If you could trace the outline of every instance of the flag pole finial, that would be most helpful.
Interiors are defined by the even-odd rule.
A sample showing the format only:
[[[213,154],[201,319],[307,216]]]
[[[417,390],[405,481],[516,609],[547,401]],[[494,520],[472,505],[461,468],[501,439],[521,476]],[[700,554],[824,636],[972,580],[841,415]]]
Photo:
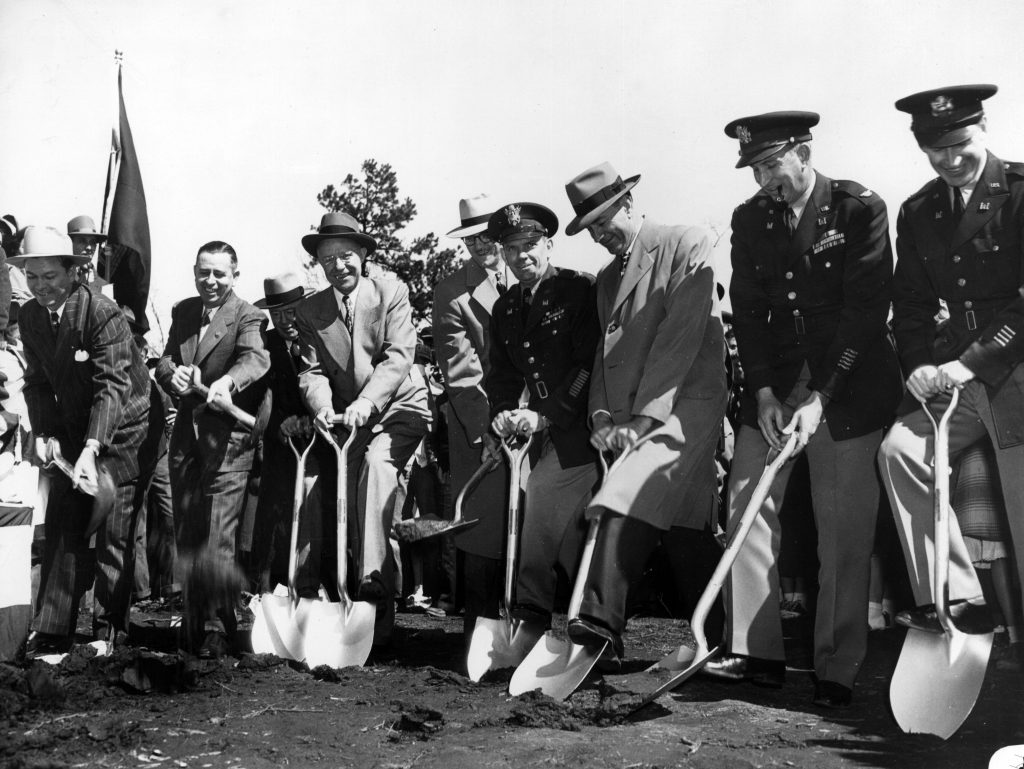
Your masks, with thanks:
[[[114,56],[115,63],[119,65],[123,64],[123,58],[124,56],[123,51],[115,49]]]

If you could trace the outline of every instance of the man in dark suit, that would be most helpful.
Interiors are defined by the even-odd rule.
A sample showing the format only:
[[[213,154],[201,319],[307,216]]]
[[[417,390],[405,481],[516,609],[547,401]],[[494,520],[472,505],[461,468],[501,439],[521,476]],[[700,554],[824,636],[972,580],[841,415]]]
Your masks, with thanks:
[[[593,276],[551,265],[552,238],[559,228],[556,215],[546,207],[531,203],[515,203],[499,209],[489,220],[488,233],[503,246],[506,260],[519,282],[495,303],[490,326],[490,370],[484,384],[491,403],[492,430],[503,439],[518,435],[533,435],[539,449],[527,483],[512,617],[535,626],[540,633],[550,626],[559,576],[571,584],[574,580],[585,528],[583,513],[598,478],[595,451],[590,444],[586,408],[591,367],[599,336]],[[530,393],[525,409],[518,406],[524,388]]]
[[[733,212],[731,301],[737,344],[747,382],[729,485],[729,526],[735,528],[750,498],[770,449],[779,449],[790,433],[796,432],[798,450],[807,450],[820,565],[815,627],[816,706],[845,707],[866,651],[869,571],[880,491],[873,458],[900,394],[898,369],[886,326],[892,263],[885,203],[875,193],[853,181],[833,181],[813,169],[809,131],[820,119],[814,112],[778,112],[735,120],[724,131],[741,142],[738,167],[750,167],[761,191]],[[730,654],[708,664],[706,673],[772,687],[782,686],[785,665],[778,581],[779,507],[793,466],[781,468],[730,574],[726,597]]]
[[[167,345],[156,369],[156,379],[167,393],[180,400],[170,444],[169,459],[175,514],[177,557],[186,609],[184,647],[203,656],[219,656],[233,647],[236,624],[234,610],[240,578],[235,560],[236,538],[257,436],[236,423],[232,417],[217,409],[218,403],[232,402],[252,415],[258,411],[266,389],[263,379],[270,366],[263,339],[264,317],[261,311],[237,296],[232,289],[239,273],[236,253],[230,245],[216,240],[200,247],[193,270],[198,296],[182,300],[173,310]],[[207,399],[197,399],[192,388],[195,377],[210,390]]]
[[[995,85],[964,85],[917,93],[896,102],[896,108],[912,115],[912,131],[938,176],[903,203],[897,225],[898,258],[893,283],[893,327],[909,393],[882,446],[879,461],[900,534],[917,609],[897,615],[897,622],[924,631],[941,633],[932,598],[933,510],[932,427],[918,402],[927,402],[935,414],[947,408],[952,388],[960,389],[959,406],[949,422],[949,450],[953,457],[987,434],[991,438],[997,462],[1018,573],[1024,578],[1024,442],[1024,268],[1024,164],[1005,162],[988,151],[983,101],[996,93]],[[953,621],[963,633],[986,633],[994,626],[955,517],[950,520],[949,610]],[[949,316],[940,335],[934,320],[944,301]]]
[[[121,313],[114,303],[77,282],[77,270],[88,262],[88,256],[73,256],[70,239],[53,228],[27,227],[15,265],[24,268],[33,299],[22,307],[19,315],[27,366],[23,390],[35,434],[37,459],[45,464],[56,448],[74,463],[73,478],[55,477],[51,486],[46,523],[46,541],[36,621],[37,633],[30,642],[30,655],[67,651],[73,634],[81,597],[95,579],[93,627],[101,654],[126,639],[133,572],[135,526],[155,460],[162,422],[162,408],[152,406],[148,372]],[[80,492],[96,493],[100,471],[110,476],[116,489],[112,508],[104,521],[98,521],[95,550],[89,547],[88,529],[92,510],[91,498]]]
[[[591,443],[599,450],[620,453],[645,438],[595,495],[587,516],[602,516],[591,573],[587,583],[579,619],[569,623],[568,633],[576,643],[594,646],[605,642],[620,657],[629,585],[636,582],[659,541],[677,553],[693,537],[711,537],[710,525],[717,507],[714,459],[726,401],[724,337],[711,262],[711,243],[707,232],[695,227],[659,225],[643,217],[631,195],[640,175],[623,180],[607,162],[582,172],[565,186],[576,216],[564,230],[571,236],[585,230],[614,257],[597,277],[597,307],[603,338],[597,347],[590,386]]]
[[[432,325],[437,361],[448,397],[446,409],[452,498],[456,496],[481,464],[482,453],[496,450],[496,439],[490,433],[490,405],[483,384],[490,366],[489,334],[492,306],[509,285],[499,245],[485,231],[494,206],[486,195],[460,200],[461,224],[447,236],[461,239],[470,256],[462,266],[435,286],[432,309]],[[499,452],[500,465],[486,476],[464,502],[464,515],[467,520],[478,519],[481,523],[455,537],[455,543],[463,555],[464,628],[468,638],[479,615],[497,620],[502,593],[502,557],[506,533],[504,512],[507,504],[508,468]]]
[[[317,232],[302,238],[303,247],[320,263],[331,286],[306,300],[296,313],[296,324],[307,360],[300,377],[300,390],[317,429],[332,430],[335,414],[341,415],[343,429],[359,431],[348,455],[349,500],[355,500],[355,514],[349,517],[353,553],[357,553],[358,575],[357,599],[378,603],[378,621],[374,638],[376,645],[389,642],[394,620],[395,575],[398,546],[392,535],[398,477],[429,428],[431,419],[424,377],[413,364],[416,342],[407,287],[401,282],[363,277],[363,264],[378,244],[346,213],[325,213]]]

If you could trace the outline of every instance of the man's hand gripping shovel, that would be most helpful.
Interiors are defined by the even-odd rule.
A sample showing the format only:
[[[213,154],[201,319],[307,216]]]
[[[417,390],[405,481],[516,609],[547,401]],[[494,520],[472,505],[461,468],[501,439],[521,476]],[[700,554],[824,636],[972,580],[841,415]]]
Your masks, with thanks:
[[[311,609],[317,602],[313,599],[299,598],[295,586],[297,566],[298,532],[305,499],[304,486],[306,460],[317,438],[315,431],[310,437],[305,448],[300,451],[295,435],[289,438],[289,445],[296,459],[296,470],[290,536],[288,571],[288,584],[285,590],[280,584],[273,593],[266,593],[254,597],[248,606],[255,616],[251,634],[252,646],[255,653],[272,653],[282,658],[301,662],[304,658],[304,639]]]
[[[508,691],[514,696],[538,689],[543,693],[557,700],[564,700],[579,686],[596,664],[607,647],[607,642],[599,646],[584,646],[576,644],[569,640],[562,640],[548,631],[533,647],[512,676]],[[578,618],[582,603],[584,590],[590,571],[601,521],[599,514],[591,520],[573,587],[568,610],[568,621]],[[600,457],[604,483],[616,471],[637,443],[621,453],[609,469],[603,452]]]
[[[695,649],[683,645],[653,665],[648,672],[659,670],[679,671],[663,684],[645,696],[632,710],[637,710],[676,688],[695,674],[714,656],[721,650],[721,644],[710,649],[705,633],[705,625],[708,614],[720,592],[756,518],[760,513],[778,471],[795,452],[797,435],[794,431],[774,458],[770,449],[766,459],[766,465],[743,514],[695,608],[690,624],[697,645]]]
[[[467,661],[468,676],[473,681],[478,681],[489,670],[513,667],[519,664],[543,633],[543,628],[512,619],[509,613],[512,605],[518,554],[520,487],[522,465],[526,458],[533,438],[528,436],[523,439],[512,437],[502,442],[502,448],[508,459],[510,470],[507,524],[503,608],[504,616],[497,619],[478,617],[471,637]]]
[[[932,734],[946,740],[960,727],[973,708],[984,680],[994,634],[965,634],[958,629],[948,615],[949,533],[949,422],[958,404],[959,390],[953,388],[948,406],[937,423],[926,402],[921,404],[934,428],[934,545],[932,593],[938,620],[944,632],[939,634],[909,628],[890,686],[890,703],[897,723],[904,732]]]

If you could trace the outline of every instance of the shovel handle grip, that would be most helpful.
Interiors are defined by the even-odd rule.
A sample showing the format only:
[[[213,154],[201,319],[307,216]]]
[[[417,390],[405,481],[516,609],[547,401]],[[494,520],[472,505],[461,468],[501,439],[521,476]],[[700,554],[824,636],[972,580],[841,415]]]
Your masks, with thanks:
[[[233,418],[242,426],[251,431],[255,428],[256,421],[255,417],[234,404],[221,401],[217,401],[214,407],[215,410],[219,409]],[[196,393],[200,398],[205,399],[209,396],[209,387],[200,383],[193,383],[190,388],[192,392]]]

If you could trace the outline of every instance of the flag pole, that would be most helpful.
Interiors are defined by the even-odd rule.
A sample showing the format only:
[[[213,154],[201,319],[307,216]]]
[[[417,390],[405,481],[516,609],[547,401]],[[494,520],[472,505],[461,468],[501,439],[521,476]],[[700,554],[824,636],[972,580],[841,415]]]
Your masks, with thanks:
[[[100,230],[103,235],[108,235],[114,195],[116,188],[120,162],[120,120],[121,80],[123,64],[123,51],[115,49],[114,54],[114,59],[117,75],[117,92],[114,102],[111,143],[103,205]],[[111,279],[112,264],[113,260],[108,256],[104,261],[104,274],[102,278],[109,283]]]

